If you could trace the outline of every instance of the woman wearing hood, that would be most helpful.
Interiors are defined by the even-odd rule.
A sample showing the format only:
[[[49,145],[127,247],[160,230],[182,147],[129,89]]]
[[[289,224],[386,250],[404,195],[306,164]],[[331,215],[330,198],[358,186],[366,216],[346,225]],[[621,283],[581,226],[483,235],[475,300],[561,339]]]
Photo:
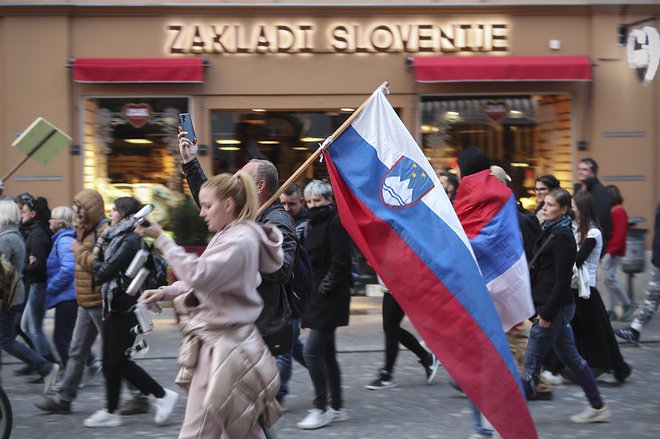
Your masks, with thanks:
[[[238,171],[235,175],[223,174],[211,178],[202,185],[199,195],[201,209],[200,215],[215,234],[201,256],[189,254],[169,238],[155,222],[146,228],[138,227],[138,234],[153,237],[179,280],[170,286],[145,291],[139,300],[147,304],[161,300],[173,300],[174,309],[180,316],[180,328],[183,338],[178,360],[181,367],[176,382],[188,392],[186,412],[179,438],[219,437],[228,438],[266,438],[262,425],[271,426],[280,417],[281,409],[275,398],[280,386],[277,366],[254,323],[263,309],[263,301],[256,289],[261,280],[258,272],[274,273],[283,263],[282,235],[277,228],[255,223],[258,207],[255,181],[246,172]]]

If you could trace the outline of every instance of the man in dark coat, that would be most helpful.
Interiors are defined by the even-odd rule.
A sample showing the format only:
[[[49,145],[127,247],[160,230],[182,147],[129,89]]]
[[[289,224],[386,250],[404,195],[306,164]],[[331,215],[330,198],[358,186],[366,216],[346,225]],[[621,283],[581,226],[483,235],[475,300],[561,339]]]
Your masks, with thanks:
[[[596,210],[597,215],[603,235],[603,253],[606,247],[606,242],[609,237],[611,229],[611,200],[609,194],[597,177],[599,167],[596,161],[591,158],[584,158],[579,162],[577,174],[579,182],[574,185],[574,192],[586,191],[592,196]]]

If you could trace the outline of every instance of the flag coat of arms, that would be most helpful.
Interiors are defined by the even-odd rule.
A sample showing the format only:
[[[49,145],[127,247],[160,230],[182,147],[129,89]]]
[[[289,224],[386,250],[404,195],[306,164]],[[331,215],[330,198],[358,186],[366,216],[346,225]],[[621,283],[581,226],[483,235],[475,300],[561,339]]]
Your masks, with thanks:
[[[502,328],[501,323],[478,266],[469,241],[437,177],[424,155],[379,88],[372,96],[348,128],[336,138],[324,153],[342,223],[358,247],[399,303],[421,336],[456,381],[503,437],[531,439],[538,437],[527,407],[517,369]]]

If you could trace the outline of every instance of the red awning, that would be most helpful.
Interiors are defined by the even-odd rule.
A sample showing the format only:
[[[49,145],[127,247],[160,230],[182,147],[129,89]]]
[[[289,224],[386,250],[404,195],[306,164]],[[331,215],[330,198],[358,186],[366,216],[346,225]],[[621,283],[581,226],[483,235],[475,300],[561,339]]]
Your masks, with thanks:
[[[205,62],[204,58],[75,58],[72,63],[74,81],[84,83],[204,83],[204,70]]]
[[[428,83],[442,82],[529,81],[590,81],[592,77],[592,67],[588,56],[446,56],[444,57],[412,57],[410,60],[415,70],[415,77],[417,82]]]

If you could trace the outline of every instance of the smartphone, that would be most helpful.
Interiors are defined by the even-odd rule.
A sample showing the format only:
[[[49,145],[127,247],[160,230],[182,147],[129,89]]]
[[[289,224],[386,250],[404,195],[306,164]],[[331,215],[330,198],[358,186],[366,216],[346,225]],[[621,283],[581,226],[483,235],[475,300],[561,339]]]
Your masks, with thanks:
[[[186,137],[190,142],[194,143],[196,138],[196,137],[191,117],[189,113],[180,113],[179,116],[180,121],[180,125],[183,131],[187,132]]]

